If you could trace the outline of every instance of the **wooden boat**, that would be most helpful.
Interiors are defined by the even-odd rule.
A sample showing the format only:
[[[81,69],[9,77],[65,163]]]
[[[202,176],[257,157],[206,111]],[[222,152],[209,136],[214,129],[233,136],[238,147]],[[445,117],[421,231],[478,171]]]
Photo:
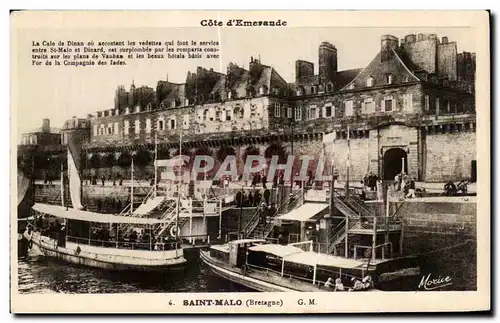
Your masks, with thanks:
[[[168,218],[163,219],[103,214],[79,210],[60,206],[36,203],[32,208],[37,214],[34,223],[23,234],[29,242],[30,247],[36,246],[46,256],[56,258],[74,264],[104,269],[142,271],[154,271],[180,267],[186,262],[180,242],[168,240],[158,236],[154,232],[160,232],[162,227],[172,220]],[[131,229],[144,231],[144,236],[151,237],[140,242],[136,239],[124,237],[121,233]]]
[[[311,252],[291,245],[268,244],[265,240],[257,239],[246,239],[228,242],[228,244],[211,246],[209,250],[200,250],[200,258],[204,264],[210,267],[213,273],[223,278],[258,291],[267,292],[330,292],[336,290],[332,287],[325,287],[326,281],[330,278],[341,278],[345,291],[352,287],[353,279],[361,282],[367,275],[366,269],[363,262],[345,258]],[[373,284],[365,284],[363,290],[368,291],[374,291]]]

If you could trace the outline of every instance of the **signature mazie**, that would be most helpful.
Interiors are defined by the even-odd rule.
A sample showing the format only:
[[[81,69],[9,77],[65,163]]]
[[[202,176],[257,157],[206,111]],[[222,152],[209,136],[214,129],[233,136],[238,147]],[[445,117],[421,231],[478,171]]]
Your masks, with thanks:
[[[451,285],[452,284],[452,280],[449,276],[443,277],[440,276],[436,278],[431,278],[431,274],[426,275],[428,276],[423,276],[418,286],[419,289],[424,288],[422,289],[429,290],[433,290],[447,286]]]

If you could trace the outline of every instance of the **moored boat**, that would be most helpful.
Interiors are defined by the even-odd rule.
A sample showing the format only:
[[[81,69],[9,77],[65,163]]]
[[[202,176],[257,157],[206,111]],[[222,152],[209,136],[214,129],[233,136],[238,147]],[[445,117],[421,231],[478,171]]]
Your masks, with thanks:
[[[162,227],[171,222],[170,218],[148,218],[118,215],[102,214],[58,206],[36,203],[32,209],[37,213],[34,223],[24,232],[24,236],[29,242],[29,247],[36,246],[46,256],[59,259],[74,264],[104,269],[142,271],[154,271],[180,267],[186,263],[180,241],[176,239],[172,240],[155,233],[162,232]],[[138,230],[142,236],[135,236]]]
[[[306,251],[293,245],[268,244],[264,239],[245,239],[232,241],[227,244],[211,246],[209,250],[200,251],[200,258],[216,275],[252,289],[265,292],[324,292],[345,290],[374,291],[373,284],[370,274],[366,269],[366,265],[362,262],[346,258]],[[336,279],[337,284],[333,283]]]

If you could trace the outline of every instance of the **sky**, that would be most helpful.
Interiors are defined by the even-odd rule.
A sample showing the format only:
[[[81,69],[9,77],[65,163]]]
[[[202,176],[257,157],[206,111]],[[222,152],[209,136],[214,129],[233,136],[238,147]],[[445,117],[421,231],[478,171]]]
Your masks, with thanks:
[[[113,108],[115,91],[118,85],[123,85],[128,89],[133,80],[136,86],[146,85],[155,88],[158,80],[168,80],[172,82],[184,83],[188,71],[195,72],[197,65],[225,73],[228,63],[233,62],[247,69],[251,57],[259,58],[263,64],[273,66],[280,75],[288,82],[293,82],[294,78],[295,61],[299,59],[314,62],[316,74],[318,67],[318,45],[325,40],[337,48],[339,70],[365,67],[380,50],[380,37],[388,33],[400,39],[410,33],[435,33],[439,37],[448,36],[449,41],[456,41],[458,52],[466,51],[475,52],[473,31],[468,27],[454,28],[340,28],[336,27],[320,28],[278,28],[270,29],[248,28],[183,28],[154,28],[126,29],[120,28],[98,29],[56,29],[23,29],[18,31],[18,47],[15,84],[18,93],[12,93],[17,111],[18,119],[17,135],[40,126],[43,118],[50,118],[52,127],[61,127],[64,121],[74,116],[84,117],[97,111]],[[148,60],[136,60],[124,66],[96,67],[47,67],[31,66],[31,43],[37,41],[47,41],[70,40],[74,41],[145,40],[158,41],[176,40],[219,41],[221,54],[220,59]]]

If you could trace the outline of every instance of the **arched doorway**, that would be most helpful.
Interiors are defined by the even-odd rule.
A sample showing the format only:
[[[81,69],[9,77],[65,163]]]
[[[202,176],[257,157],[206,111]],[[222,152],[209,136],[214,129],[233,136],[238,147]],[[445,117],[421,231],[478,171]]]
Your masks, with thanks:
[[[383,161],[383,174],[385,180],[393,180],[397,174],[401,173],[402,169],[402,160],[404,157],[404,171],[407,175],[408,171],[407,164],[408,166],[407,156],[407,152],[400,148],[392,148],[387,150],[384,154]]]

